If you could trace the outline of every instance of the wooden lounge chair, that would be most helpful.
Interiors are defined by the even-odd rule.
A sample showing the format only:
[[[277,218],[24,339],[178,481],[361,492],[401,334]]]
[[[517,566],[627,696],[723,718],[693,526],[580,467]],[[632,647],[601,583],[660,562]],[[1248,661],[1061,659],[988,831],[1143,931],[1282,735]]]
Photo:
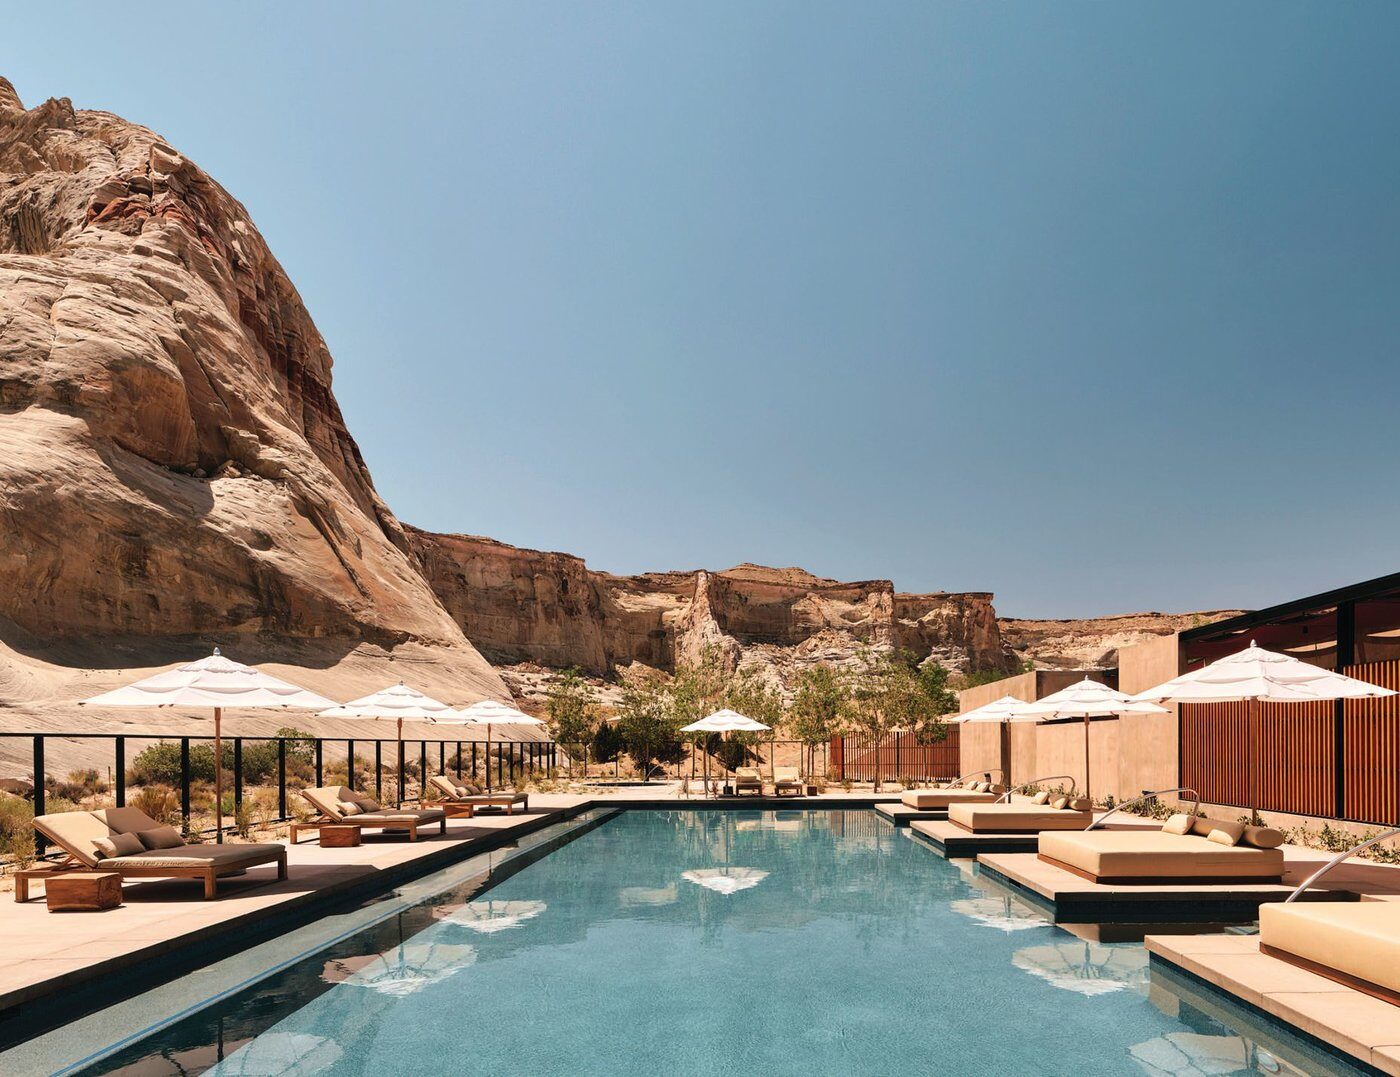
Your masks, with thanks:
[[[1038,804],[1032,799],[1020,799],[1007,803],[952,803],[948,809],[948,821],[963,829],[976,833],[1029,833],[1060,830],[1084,830],[1094,821],[1090,802],[1084,798],[1057,797]]]
[[[1275,830],[1180,814],[1167,821],[1162,830],[1096,830],[1086,833],[1042,833],[1037,851],[1040,859],[1096,883],[1148,884],[1197,883],[1280,883],[1284,871],[1283,834]]]
[[[290,828],[290,840],[295,845],[301,832],[309,830],[319,831],[323,825],[349,825],[365,830],[400,831],[407,833],[410,842],[416,840],[419,828],[438,823],[441,833],[446,834],[446,813],[439,809],[384,809],[377,801],[345,786],[305,787],[300,794],[320,813],[317,819],[304,823],[293,823]]]
[[[423,802],[432,805],[465,805],[473,808],[490,807],[502,808],[507,815],[512,814],[515,806],[519,805],[523,811],[529,812],[528,793],[479,793],[466,784],[458,783],[444,775],[434,775],[429,780],[429,784],[441,795],[440,799]]]
[[[749,767],[736,767],[734,774],[733,784],[735,797],[747,792],[754,793],[760,796],[763,794],[763,786],[761,774],[757,768]]]
[[[1390,1003],[1400,1006],[1400,903],[1388,901],[1275,903],[1260,906],[1260,952],[1264,953]]]
[[[800,777],[799,769],[795,767],[775,767],[774,772],[774,796],[781,796],[787,793],[800,796],[805,794],[805,787]]]
[[[33,822],[36,831],[64,851],[68,859],[63,863],[74,870],[116,871],[125,878],[189,878],[203,880],[205,899],[216,898],[218,878],[243,874],[251,866],[276,863],[278,880],[287,879],[286,846],[281,844],[185,844],[172,827],[165,827],[136,808],[126,807],[92,811],[76,811],[36,817]],[[124,835],[141,843],[141,851],[109,856],[96,843],[112,840],[114,835]],[[161,838],[178,844],[158,848]]]

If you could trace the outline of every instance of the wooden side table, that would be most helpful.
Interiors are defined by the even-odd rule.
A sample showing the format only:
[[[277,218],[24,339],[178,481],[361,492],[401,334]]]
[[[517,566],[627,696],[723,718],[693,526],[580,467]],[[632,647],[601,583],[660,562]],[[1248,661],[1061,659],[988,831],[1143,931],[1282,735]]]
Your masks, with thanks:
[[[361,827],[348,825],[327,824],[319,827],[319,842],[322,848],[352,848],[361,846]]]
[[[20,869],[15,872],[15,901],[20,904],[30,900],[30,882],[34,880],[45,881],[58,875],[83,869],[54,862],[39,862],[28,868]]]
[[[71,872],[51,876],[45,883],[48,912],[69,911],[98,911],[122,906],[122,876],[116,872],[91,871],[87,872]]]
[[[439,809],[444,811],[446,818],[450,819],[465,818],[472,818],[475,810],[474,805],[447,801],[421,801],[420,806],[426,809]]]

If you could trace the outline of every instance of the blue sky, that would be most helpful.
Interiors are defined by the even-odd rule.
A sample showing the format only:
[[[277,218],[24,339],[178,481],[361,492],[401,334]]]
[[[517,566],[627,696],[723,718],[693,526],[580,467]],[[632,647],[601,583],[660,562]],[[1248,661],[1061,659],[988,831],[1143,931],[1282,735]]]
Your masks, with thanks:
[[[7,20],[0,65],[30,106],[51,95],[116,112],[159,131],[240,197],[296,283],[335,355],[335,391],[383,495],[402,520],[573,553],[610,572],[793,563],[838,579],[891,578],[902,590],[994,590],[1003,615],[1050,616],[1260,605],[1400,569],[1395,403],[1400,394],[1400,7],[1389,3],[513,4],[470,5],[185,5],[138,19],[96,18],[92,7],[51,4]]]

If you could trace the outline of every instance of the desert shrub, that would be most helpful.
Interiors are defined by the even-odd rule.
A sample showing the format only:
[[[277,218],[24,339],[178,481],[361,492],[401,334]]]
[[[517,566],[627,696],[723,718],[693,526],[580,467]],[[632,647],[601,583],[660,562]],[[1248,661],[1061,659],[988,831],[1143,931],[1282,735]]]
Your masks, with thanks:
[[[128,785],[142,785],[157,784],[177,787],[181,780],[181,752],[179,743],[162,741],[148,746],[137,755],[128,769]],[[214,778],[214,755],[212,745],[193,743],[190,748],[190,776],[192,781],[212,782]],[[225,767],[232,766],[232,744],[224,743]]]
[[[175,791],[168,786],[160,784],[151,784],[142,787],[129,794],[127,798],[127,804],[140,810],[152,818],[163,824],[173,824],[181,815],[179,799]]]
[[[66,784],[83,790],[86,795],[102,795],[109,791],[108,783],[96,768],[81,768],[70,771],[66,779]]]
[[[25,798],[0,795],[0,854],[22,867],[34,859],[33,804]]]

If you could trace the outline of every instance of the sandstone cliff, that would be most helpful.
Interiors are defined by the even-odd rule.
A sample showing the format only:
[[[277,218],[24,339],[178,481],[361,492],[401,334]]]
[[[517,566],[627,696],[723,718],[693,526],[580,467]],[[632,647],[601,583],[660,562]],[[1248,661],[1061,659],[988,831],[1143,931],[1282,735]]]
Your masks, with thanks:
[[[0,681],[11,713],[63,714],[79,692],[82,667],[149,666],[197,653],[215,641],[241,660],[287,660],[345,674],[322,678],[321,690],[342,699],[385,682],[395,656],[410,657],[454,700],[507,695],[503,684],[436,599],[417,566],[401,527],[377,493],[331,392],[331,355],[300,298],[239,202],[155,133],[105,112],[75,110],[67,100],[52,100],[26,111],[9,83],[0,78],[0,578]]]
[[[440,600],[472,641],[494,662],[574,666],[599,675],[634,662],[665,669],[698,656],[705,647],[716,647],[733,662],[756,661],[782,672],[808,661],[849,659],[860,644],[897,646],[957,669],[1008,668],[990,594],[900,594],[884,580],[844,583],[817,577],[802,570],[743,565],[717,573],[705,570],[620,576],[590,570],[580,558],[566,554],[522,549],[477,536],[432,534],[409,527],[407,536]]]
[[[1242,611],[1228,610],[1178,614],[1146,612],[1085,619],[1047,620],[1007,618],[1000,619],[1001,633],[1006,645],[1019,661],[1029,660],[1038,668],[1052,669],[1109,668],[1117,665],[1119,650],[1154,636],[1164,635],[1233,616]]]

